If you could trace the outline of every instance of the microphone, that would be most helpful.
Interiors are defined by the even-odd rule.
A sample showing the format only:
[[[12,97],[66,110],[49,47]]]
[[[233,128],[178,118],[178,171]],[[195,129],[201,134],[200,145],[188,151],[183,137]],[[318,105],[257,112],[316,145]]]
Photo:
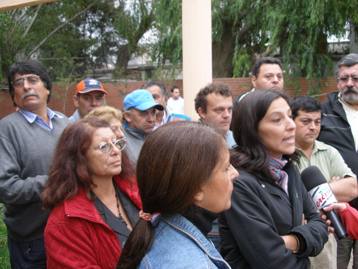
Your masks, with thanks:
[[[315,166],[310,166],[302,171],[301,176],[304,185],[311,196],[314,202],[318,209],[322,209],[327,206],[333,203],[336,203],[337,201],[330,187],[325,178],[319,169]],[[347,234],[346,231],[340,220],[340,219],[336,212],[333,210],[325,213],[331,222],[333,227],[334,227],[335,233],[338,239],[346,238]]]

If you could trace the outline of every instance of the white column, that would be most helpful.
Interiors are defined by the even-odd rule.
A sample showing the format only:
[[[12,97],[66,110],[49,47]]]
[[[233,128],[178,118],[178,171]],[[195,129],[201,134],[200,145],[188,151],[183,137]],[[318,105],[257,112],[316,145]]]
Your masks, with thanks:
[[[194,120],[198,119],[194,106],[194,100],[198,91],[207,84],[212,82],[212,45],[211,8],[211,0],[182,0],[182,15],[183,69],[183,89],[185,101],[185,113]]]

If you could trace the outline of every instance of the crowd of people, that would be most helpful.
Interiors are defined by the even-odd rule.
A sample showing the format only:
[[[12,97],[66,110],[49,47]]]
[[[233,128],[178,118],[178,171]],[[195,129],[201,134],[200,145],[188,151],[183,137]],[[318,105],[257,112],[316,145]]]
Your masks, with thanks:
[[[184,112],[184,101],[177,86],[172,86],[170,99],[163,83],[151,81],[126,95],[123,100],[123,111],[106,105],[107,91],[101,82],[92,78],[85,78],[76,85],[73,100],[76,110],[69,118],[47,107],[53,85],[45,67],[39,61],[31,60],[12,64],[8,76],[9,92],[17,111],[0,120],[0,201],[5,206],[4,219],[8,233],[8,248],[12,268],[254,268],[313,268],[346,269],[352,256],[353,268],[358,268],[358,185],[357,181],[358,167],[358,54],[351,53],[343,57],[337,64],[337,91],[328,95],[328,100],[322,104],[310,96],[290,98],[284,93],[284,74],[280,60],[269,57],[259,58],[253,66],[251,76],[252,88],[235,99],[227,85],[211,83],[198,91],[194,104],[199,120],[194,122]],[[323,174],[338,202],[330,205],[320,212],[302,182],[300,172],[312,165],[317,166]],[[339,212],[349,237],[339,240],[335,237],[325,213],[332,210]]]

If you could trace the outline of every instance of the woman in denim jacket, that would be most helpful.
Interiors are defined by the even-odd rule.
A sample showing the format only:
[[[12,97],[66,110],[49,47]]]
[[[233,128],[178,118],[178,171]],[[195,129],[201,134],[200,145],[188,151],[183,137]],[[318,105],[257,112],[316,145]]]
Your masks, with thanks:
[[[155,132],[148,136],[143,146],[137,165],[137,179],[145,213],[141,212],[139,221],[128,239],[124,248],[117,268],[209,268],[230,268],[217,251],[212,243],[205,237],[211,228],[211,222],[216,218],[216,214],[230,207],[233,184],[233,179],[238,176],[238,172],[232,167],[229,161],[229,153],[224,138],[210,127],[195,122],[178,122],[168,124],[159,128]]]

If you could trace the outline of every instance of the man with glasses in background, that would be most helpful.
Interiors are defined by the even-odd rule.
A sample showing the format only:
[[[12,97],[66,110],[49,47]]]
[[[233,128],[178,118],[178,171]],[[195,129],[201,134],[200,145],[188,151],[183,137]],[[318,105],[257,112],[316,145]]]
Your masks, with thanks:
[[[318,139],[336,148],[340,153],[347,164],[354,174],[358,175],[358,54],[352,53],[345,56],[338,62],[337,79],[337,89],[339,90],[328,95],[328,100],[322,106],[322,112],[323,114],[320,135]],[[358,241],[347,238],[338,241],[337,264],[337,269],[347,268],[350,259],[352,248],[353,250],[353,268],[358,268]],[[356,199],[351,202],[352,207],[358,208],[358,200]]]
[[[48,212],[43,210],[40,195],[48,177],[48,172],[54,150],[60,135],[68,123],[68,119],[63,114],[51,110],[47,105],[50,97],[52,84],[49,76],[44,66],[36,61],[30,60],[23,62],[18,62],[11,66],[8,77],[9,90],[12,100],[18,111],[7,116],[0,121],[0,201],[5,207],[4,221],[7,227],[8,235],[8,245],[10,257],[11,268],[46,268],[46,258],[43,237],[44,228],[48,217]]]

